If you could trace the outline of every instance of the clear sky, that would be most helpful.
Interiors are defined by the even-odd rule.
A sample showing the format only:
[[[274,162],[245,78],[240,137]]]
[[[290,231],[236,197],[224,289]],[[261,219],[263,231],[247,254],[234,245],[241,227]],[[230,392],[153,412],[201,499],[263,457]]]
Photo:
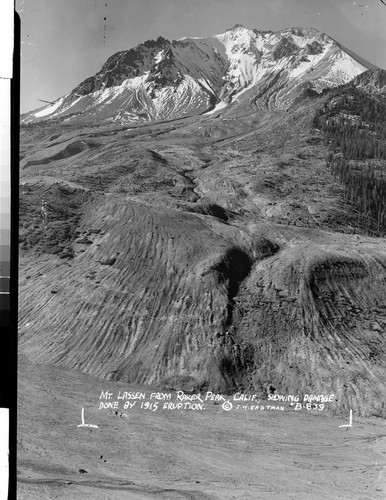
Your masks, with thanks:
[[[221,33],[237,24],[262,30],[276,30],[299,26],[314,27],[326,33],[364,58],[386,70],[386,7],[381,0],[263,0],[16,0],[16,8],[20,15],[22,25],[21,113],[43,105],[36,99],[53,100],[66,94],[86,78],[96,73],[109,56],[118,51],[129,49],[148,39],[154,39],[161,35],[168,39],[177,39],[186,36],[208,36]]]

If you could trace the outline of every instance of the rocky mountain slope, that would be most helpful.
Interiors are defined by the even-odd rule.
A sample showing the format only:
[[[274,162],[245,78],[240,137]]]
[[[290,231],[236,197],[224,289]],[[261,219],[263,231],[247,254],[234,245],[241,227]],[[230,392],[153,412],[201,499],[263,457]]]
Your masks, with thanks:
[[[329,138],[313,124],[315,115],[335,98],[331,93],[306,92],[288,108],[279,91],[262,106],[259,83],[244,93],[245,99],[227,110],[157,123],[83,125],[53,119],[22,126],[20,222],[20,351],[35,363],[52,363],[109,380],[151,384],[168,389],[267,392],[306,394],[334,393],[333,412],[355,410],[355,414],[385,416],[386,247],[384,237],[371,237],[359,223],[354,207],[342,198],[343,187],[325,166]],[[359,80],[371,84],[378,100],[381,96],[372,83],[383,76],[369,73]],[[80,86],[90,99],[96,92],[94,84]],[[276,53],[279,59],[290,50],[286,41]],[[300,45],[299,36],[287,31]],[[243,31],[237,27],[226,36]]]
[[[110,57],[97,74],[87,79],[68,94],[49,105],[25,115],[21,121],[28,123],[39,120],[58,118],[68,123],[97,123],[101,120],[127,124],[156,120],[172,119],[211,112],[229,107],[231,103],[241,102],[252,92],[259,106],[286,110],[305,91],[319,93],[326,89],[346,83],[357,75],[374,66],[353,53],[325,34],[311,28],[292,28],[276,32],[253,30],[237,25],[221,34],[206,38],[186,38],[170,41],[161,37],[141,44],[135,48],[117,53]]]

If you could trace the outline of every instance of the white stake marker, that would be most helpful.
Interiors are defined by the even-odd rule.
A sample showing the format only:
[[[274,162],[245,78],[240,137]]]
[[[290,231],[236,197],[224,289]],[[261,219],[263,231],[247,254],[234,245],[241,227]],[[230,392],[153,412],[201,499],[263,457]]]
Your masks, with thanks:
[[[340,425],[339,428],[346,428],[346,430],[350,427],[352,427],[352,411],[350,408],[350,415],[349,424],[344,425]]]
[[[83,427],[98,428],[98,426],[93,424],[85,424],[84,419],[84,408],[82,408],[82,424],[81,424],[76,427]]]

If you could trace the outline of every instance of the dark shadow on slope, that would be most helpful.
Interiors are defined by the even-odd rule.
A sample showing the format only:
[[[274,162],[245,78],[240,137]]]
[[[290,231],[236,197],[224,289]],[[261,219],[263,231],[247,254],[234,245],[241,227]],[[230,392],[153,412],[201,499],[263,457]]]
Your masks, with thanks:
[[[189,206],[184,206],[183,209],[188,212],[211,216],[215,217],[225,222],[229,221],[232,217],[232,213],[221,206],[213,203],[209,204],[200,203]]]
[[[227,310],[227,318],[225,326],[230,325],[232,321],[234,302],[234,298],[237,294],[240,286],[242,282],[250,272],[253,262],[252,258],[244,251],[235,247],[226,251],[219,261],[209,268],[209,272],[215,272],[218,283],[226,286],[228,299]]]

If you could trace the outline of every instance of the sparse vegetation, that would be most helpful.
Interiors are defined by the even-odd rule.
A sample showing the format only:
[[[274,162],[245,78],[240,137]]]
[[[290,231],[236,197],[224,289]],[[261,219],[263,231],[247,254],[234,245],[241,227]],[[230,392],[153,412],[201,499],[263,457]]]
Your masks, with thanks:
[[[332,92],[326,104],[315,114],[314,125],[322,130],[326,135],[330,151],[327,157],[326,162],[334,176],[340,180],[345,188],[344,195],[346,201],[356,208],[359,227],[367,226],[367,233],[382,236],[386,234],[386,104],[385,99],[376,95],[369,94],[353,85],[348,85],[342,90]]]

